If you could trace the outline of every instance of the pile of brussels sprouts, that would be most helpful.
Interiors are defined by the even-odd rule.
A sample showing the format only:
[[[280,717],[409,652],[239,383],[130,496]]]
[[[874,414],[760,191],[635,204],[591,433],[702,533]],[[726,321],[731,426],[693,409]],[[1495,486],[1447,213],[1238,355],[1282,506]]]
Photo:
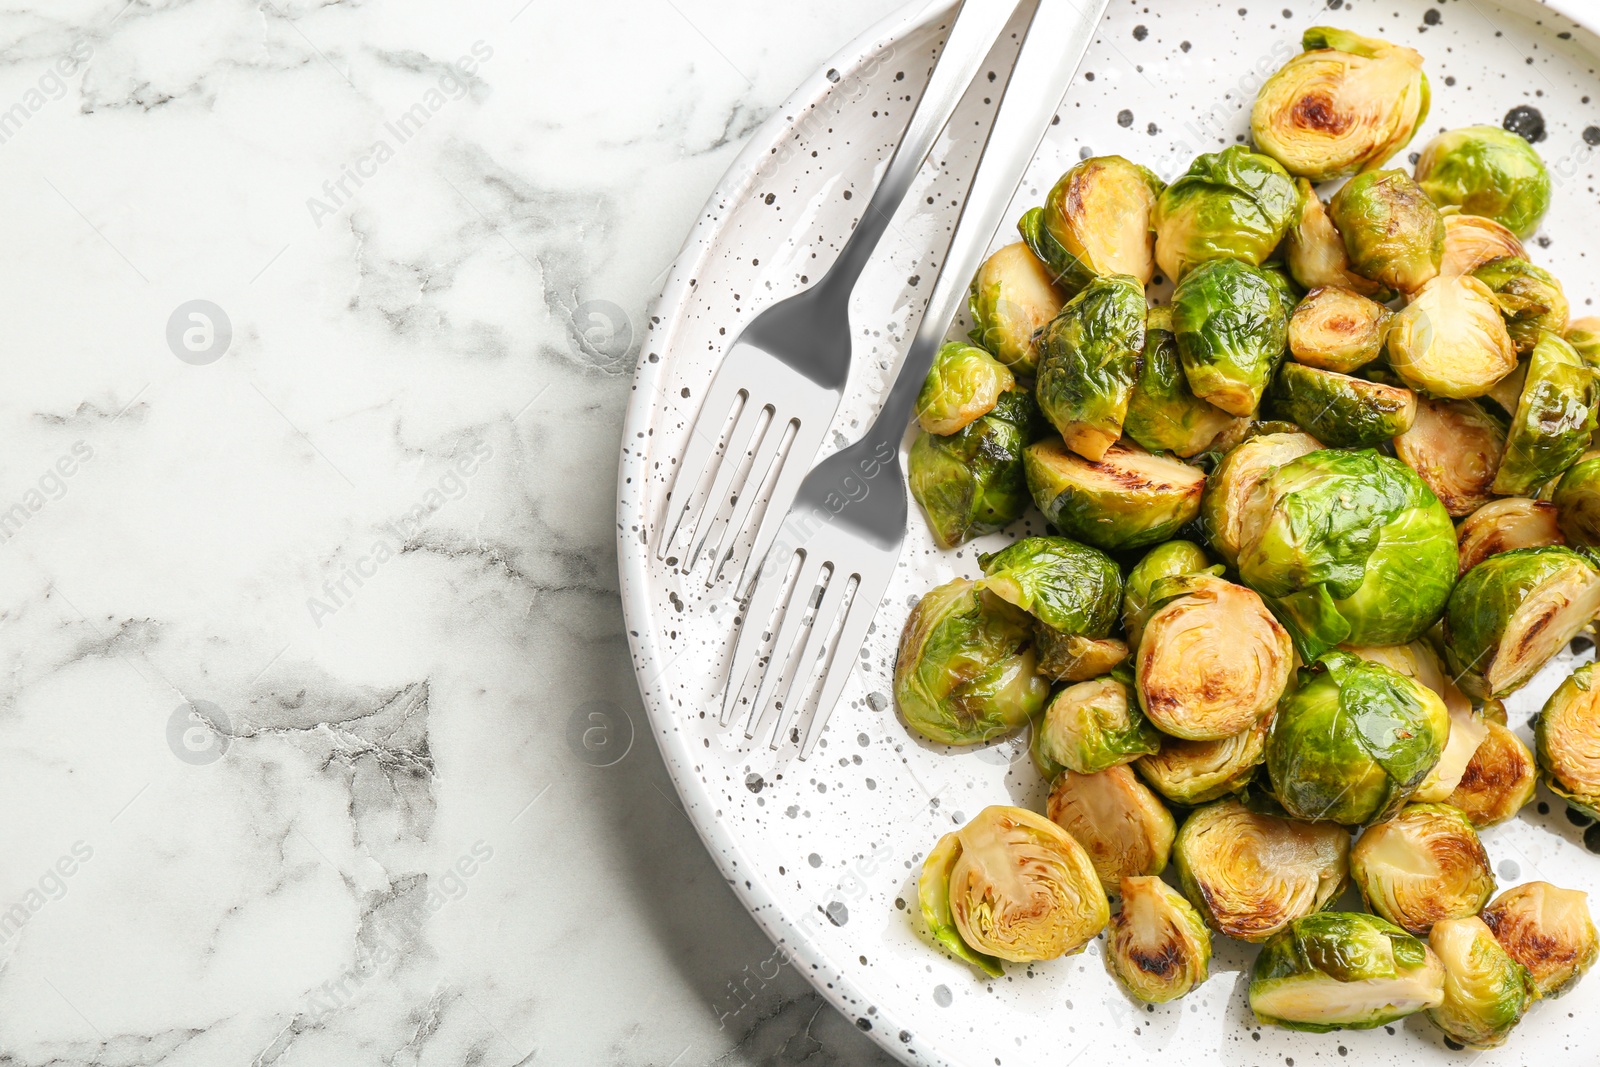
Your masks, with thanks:
[[[1053,529],[978,558],[983,577],[950,581],[919,601],[900,638],[894,692],[903,723],[930,741],[967,747],[1031,731],[1031,757],[1051,785],[1046,813],[995,805],[936,843],[918,881],[921,911],[935,940],[982,971],[1077,952],[1109,926],[1108,965],[1135,998],[1164,1003],[1206,980],[1213,932],[1260,945],[1247,995],[1257,1019],[1302,1031],[1373,1027],[1423,1010],[1453,1043],[1495,1047],[1536,1000],[1569,988],[1600,953],[1585,894],[1534,881],[1499,894],[1478,831],[1516,816],[1542,779],[1573,807],[1600,819],[1600,678],[1583,666],[1549,700],[1536,722],[1536,754],[1507,726],[1502,702],[1593,620],[1600,608],[1600,450],[1595,449],[1600,320],[1571,321],[1562,285],[1523,249],[1549,205],[1550,177],[1526,140],[1492,125],[1443,132],[1420,152],[1414,174],[1384,167],[1426,117],[1430,89],[1415,50],[1323,27],[1262,89],[1251,113],[1252,143],[1201,156],[1171,185],[1121,156],[1088,158],[1066,173],[971,282],[972,342],[945,345],[922,393],[909,482],[936,538],[947,548],[1009,525],[1034,504]],[[1369,912],[1326,911],[1352,883]],[[1166,305],[1150,306],[1164,279],[1176,284]],[[1344,179],[1326,202],[1313,184]]]

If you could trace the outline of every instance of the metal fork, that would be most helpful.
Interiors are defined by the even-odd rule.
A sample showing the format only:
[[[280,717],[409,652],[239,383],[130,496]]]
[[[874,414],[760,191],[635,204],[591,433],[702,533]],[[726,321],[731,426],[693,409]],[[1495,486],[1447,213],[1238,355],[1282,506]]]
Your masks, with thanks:
[[[760,561],[775,535],[775,518],[787,509],[838,408],[848,376],[852,347],[848,308],[851,291],[938,136],[1018,5],[1019,0],[965,0],[931,75],[884,176],[837,259],[815,285],[762,311],[746,326],[727,353],[699,410],[686,452],[679,463],[656,544],[656,558],[663,559],[682,540],[681,570],[691,572],[708,546],[715,553],[706,584],[713,584],[731,558],[775,462],[780,465],[749,560]],[[746,568],[734,589],[744,589],[755,568]]]
[[[739,634],[721,719],[725,726],[754,678],[757,690],[747,709],[746,737],[754,738],[770,727],[774,749],[787,734],[798,741],[798,724],[785,730],[793,708],[789,697],[813,689],[810,679],[831,646],[834,654],[821,664],[822,689],[801,744],[800,758],[808,758],[839,698],[899,558],[906,529],[907,503],[899,449],[917,394],[967,287],[1091,40],[1109,0],[1089,0],[1081,10],[1072,0],[1040,0],[1012,71],[926,311],[878,417],[861,439],[818,464],[802,481],[793,506],[779,525],[795,542],[778,545],[760,567]]]

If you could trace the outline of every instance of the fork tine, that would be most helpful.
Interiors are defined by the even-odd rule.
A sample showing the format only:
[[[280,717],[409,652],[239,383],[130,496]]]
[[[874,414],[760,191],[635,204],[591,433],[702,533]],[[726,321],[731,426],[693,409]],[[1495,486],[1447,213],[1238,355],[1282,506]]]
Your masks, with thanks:
[[[734,428],[735,422],[748,406],[748,402],[737,408],[742,396],[747,399],[747,391],[736,384],[736,376],[717,373],[691,429],[688,445],[676,469],[656,547],[656,558],[664,561],[676,539],[684,520],[704,506],[705,498],[698,491],[717,464],[717,446]]]
[[[780,509],[769,505],[762,517],[756,539],[734,586],[735,595],[748,595],[759,578],[765,557],[772,548],[784,523],[793,509],[792,505]],[[769,499],[774,502],[795,501],[800,484],[810,469],[808,463],[800,460],[815,455],[815,448],[802,448],[805,443],[800,436],[806,434],[806,425],[802,423],[794,444],[790,449],[788,459],[780,472]]]
[[[754,737],[756,729],[766,717],[766,700],[772,687],[792,653],[797,635],[809,608],[824,562],[816,553],[806,553],[799,575],[789,595],[778,634],[752,704],[754,717],[744,733],[747,738]],[[796,674],[804,670],[804,663],[796,667]]]
[[[736,548],[754,507],[775,463],[780,465],[778,474],[781,479],[782,466],[795,451],[795,445],[800,439],[800,420],[789,418],[781,424],[775,415],[750,468],[748,476],[738,492],[738,500],[727,521],[725,541],[721,543],[707,577],[707,586],[715,583]]]
[[[762,433],[769,433],[774,421],[767,414],[770,406],[752,391],[747,392],[745,403],[727,439],[720,464],[710,490],[690,522],[690,530],[686,544],[683,570],[692,571],[716,526],[715,519],[725,505],[736,478],[752,449],[758,448]]]
[[[778,716],[771,742],[772,749],[777,748],[791,723],[796,722],[797,705],[790,695],[797,693],[803,698],[811,687],[810,682],[817,671],[826,665],[818,662],[827,650],[827,641],[831,635],[847,588],[855,575],[841,572],[837,566],[829,564],[831,570],[828,584],[811,626],[804,639],[798,667],[782,697],[782,708]]]
[[[793,553],[781,561],[774,560],[775,565],[766,575],[766,580],[758,582],[746,604],[736,643],[725,692],[721,723],[726,726],[737,703],[747,677],[762,649],[772,613],[787,586],[793,557]],[[782,565],[781,573],[776,567],[780,561]]]
[[[840,699],[842,691],[858,660],[858,653],[876,613],[883,592],[882,588],[871,589],[865,575],[857,575],[858,580],[852,597],[845,609],[846,616],[831,657],[823,666],[824,682],[812,718],[806,727],[800,751],[801,761],[808,758]]]

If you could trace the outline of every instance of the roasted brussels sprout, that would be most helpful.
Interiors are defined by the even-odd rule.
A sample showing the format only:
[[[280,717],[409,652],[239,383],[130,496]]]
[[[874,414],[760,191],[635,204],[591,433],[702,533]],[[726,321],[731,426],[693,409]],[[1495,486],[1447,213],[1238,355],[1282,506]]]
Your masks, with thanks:
[[[1464,517],[1493,500],[1491,487],[1498,471],[1506,435],[1499,422],[1484,411],[1483,407],[1474,400],[1440,400],[1418,397],[1415,417],[1409,429],[1392,440],[1397,455],[1428,485],[1452,517]]]
[[[1503,225],[1521,239],[1535,232],[1550,203],[1550,178],[1538,154],[1525,138],[1499,127],[1484,125],[1451,130],[1436,137],[1422,149],[1415,167],[1416,180],[1433,202],[1441,206],[1455,206],[1465,213],[1489,218]]]
[[[1309,290],[1326,287],[1339,287],[1370,297],[1385,299],[1387,294],[1382,285],[1353,272],[1342,238],[1330,219],[1326,207],[1309,181],[1302,178],[1297,180],[1298,200],[1293,222],[1284,240],[1285,260],[1291,275],[1301,286]]]
[[[1039,435],[1043,423],[1031,394],[1018,389],[1002,393],[993,410],[951,437],[919,432],[908,454],[908,480],[911,492],[921,508],[936,539],[946,547],[953,547],[974,536],[992,532],[1023,516],[1030,498],[1023,463],[1023,449]]]
[[[1256,958],[1249,987],[1249,1003],[1258,1021],[1301,1031],[1326,1032],[1338,1029],[1372,1029],[1443,1002],[1444,966],[1424,942],[1378,917],[1359,913],[1329,912],[1303,917],[1268,942]]]
[[[1093,279],[1044,329],[1038,341],[1040,356],[1035,393],[1042,413],[1061,434],[1068,447],[1091,461],[1099,461],[1118,438],[1139,373],[1145,341],[1146,303],[1142,286],[1128,274]]]
[[[1482,402],[1486,410],[1503,417],[1508,424],[1516,410],[1527,377],[1528,361],[1524,360],[1516,365],[1511,372],[1494,384],[1482,398]]]
[[[918,395],[916,406],[918,424],[926,432],[946,436],[956,433],[992,410],[1001,394],[1012,388],[1015,382],[1012,372],[983,349],[959,342],[948,342],[940,349]]]
[[[1020,540],[998,552],[979,556],[979,563],[986,576],[978,585],[1063,633],[1099,638],[1108,635],[1116,624],[1124,583],[1119,568],[1105,553],[1067,538],[1037,536]]]
[[[932,590],[916,604],[900,637],[895,668],[895,694],[898,710],[911,729],[933,741],[956,745],[978,744],[1012,734],[1046,706],[1049,685],[1035,674],[1033,652],[1027,647],[1033,631],[1028,614],[964,579],[958,579]]]
[[[1416,801],[1442,802],[1447,799],[1460,781],[1473,753],[1486,736],[1487,727],[1468,699],[1448,676],[1436,652],[1427,640],[1418,640],[1405,645],[1353,648],[1347,650],[1364,660],[1380,663],[1420,682],[1443,699],[1450,721],[1448,736],[1441,757],[1411,797]]]
[[[1174,847],[1174,857],[1185,894],[1213,929],[1233,938],[1254,942],[1265,941],[1297,919],[1323,909],[1340,894],[1348,883],[1349,834],[1339,826],[1307,823],[1254,812],[1230,798],[1195,809],[1180,828]]]
[[[1389,311],[1384,306],[1350,289],[1337,286],[1325,286],[1311,290],[1296,307],[1289,320],[1287,338],[1290,351],[1296,360],[1309,366],[1342,373],[1350,373],[1371,362],[1381,353]]]
[[[1130,571],[1125,582],[1122,606],[1122,623],[1130,646],[1137,648],[1146,621],[1156,608],[1150,603],[1151,588],[1158,579],[1205,571],[1211,566],[1203,550],[1192,541],[1176,540],[1158,545],[1143,556]]]
[[[1270,256],[1291,225],[1298,203],[1298,192],[1291,178],[1276,161],[1238,144],[1215,154],[1202,155],[1160,195],[1153,218],[1156,235],[1155,254],[1158,266],[1167,277],[1179,282],[1196,265],[1222,257],[1258,266]]]
[[[1201,507],[1201,520],[1209,545],[1231,565],[1237,565],[1239,550],[1246,532],[1243,521],[1245,506],[1257,484],[1280,466],[1323,447],[1315,438],[1301,432],[1279,432],[1250,437],[1228,451],[1207,481]]]
[[[1110,907],[1085,850],[1068,834],[1043,816],[1018,807],[991,805],[956,833],[944,837],[925,862],[919,884],[919,899],[925,919],[937,940],[993,975],[1000,970],[993,958],[1017,962],[1050,959],[1079,951],[1107,925]]]
[[[1158,580],[1152,588],[1149,602],[1157,608],[1148,618],[1135,658],[1138,696],[1146,715],[1164,734],[1190,740],[1221,740],[1249,729],[1274,709],[1289,680],[1295,655],[1290,638],[1255,592],[1209,574],[1188,574]]]
[[[1490,928],[1476,915],[1438,921],[1429,935],[1429,945],[1444,967],[1444,997],[1441,1004],[1428,1010],[1428,1018],[1452,1040],[1472,1048],[1487,1049],[1501,1045],[1536,997],[1530,973],[1499,944]]]
[[[1491,260],[1507,256],[1526,258],[1525,249],[1516,235],[1494,220],[1480,216],[1465,214],[1445,215],[1446,230],[1444,252],[1440,274],[1447,277],[1472,274],[1481,266]]]
[[[1251,135],[1259,148],[1282,163],[1290,173],[1319,183],[1380,166],[1408,143],[1429,109],[1429,92],[1421,55],[1412,49],[1330,27],[1311,27],[1302,37],[1303,51],[1267,80],[1259,92],[1251,114]]]
[[[1165,737],[1158,753],[1142,757],[1133,764],[1149,784],[1172,803],[1188,806],[1198,805],[1240,792],[1249,783],[1265,756],[1265,742],[1271,718],[1264,718],[1253,727],[1231,737],[1213,741],[1191,741]]]
[[[1112,971],[1134,997],[1152,1003],[1163,1003],[1180,998],[1207,979],[1211,952],[1210,934],[1200,916],[1182,895],[1154,876],[1124,877],[1120,884],[1121,910],[1112,917],[1107,957]]]
[[[1533,881],[1504,891],[1483,911],[1482,918],[1504,949],[1529,971],[1538,997],[1555,997],[1566,991],[1588,970],[1600,953],[1600,947],[1585,893],[1557,887],[1547,882]]]
[[[1118,155],[1086,158],[1060,178],[1047,196],[1043,207],[1029,210],[1017,224],[1025,243],[1044,264],[1058,284],[1073,294],[1098,276],[1131,275],[1141,287],[1148,284],[1154,274],[1152,213],[1164,185],[1151,171]]]
[[[1287,341],[1287,319],[1278,291],[1260,270],[1235,260],[1219,258],[1196,267],[1178,284],[1172,299],[1172,323],[1184,372],[1194,394],[1232,415],[1252,416],[1275,368],[1282,359]]]
[[[1493,488],[1498,495],[1531,496],[1546,482],[1573,465],[1588,447],[1596,425],[1596,378],[1569,344],[1555,333],[1544,330],[1529,359],[1526,379],[1509,429],[1506,447]]]
[[[1530,353],[1545,329],[1563,335],[1568,328],[1570,305],[1559,282],[1553,275],[1523,258],[1510,256],[1489,261],[1476,269],[1472,275],[1494,292],[1512,339],[1520,354]]]
[[[1566,339],[1590,368],[1600,374],[1600,317],[1586,317],[1570,321],[1565,334]]]
[[[1281,261],[1271,261],[1261,265],[1258,269],[1277,291],[1283,305],[1285,316],[1290,316],[1306,292],[1297,284]]]
[[[1357,841],[1350,855],[1351,874],[1369,909],[1410,932],[1424,937],[1437,921],[1476,915],[1492,896],[1495,886],[1489,860],[1473,826],[1461,811],[1444,804],[1409,804],[1390,820],[1368,828]]]
[[[1516,815],[1535,795],[1538,776],[1534,756],[1517,736],[1503,723],[1487,719],[1483,724],[1487,734],[1474,752],[1453,792],[1446,798],[1446,802],[1462,811],[1475,827],[1482,829],[1504,822]]]
[[[1600,452],[1587,453],[1562,476],[1552,498],[1561,531],[1571,543],[1591,548],[1600,547]]]
[[[1204,451],[1221,432],[1233,422],[1235,418],[1214,405],[1197,397],[1190,388],[1179,357],[1175,336],[1171,328],[1171,308],[1163,306],[1151,309],[1148,316],[1143,361],[1138,380],[1130,401],[1123,428],[1128,437],[1150,451],[1169,451],[1186,458]]]
[[[1448,663],[1462,690],[1477,698],[1505,696],[1522,685],[1600,611],[1600,573],[1583,554],[1555,546],[1512,550],[1492,555],[1466,573],[1451,594],[1444,618],[1443,640]]]
[[[1444,226],[1442,216],[1420,188],[1402,170],[1368,171],[1350,180],[1334,195],[1329,206],[1330,217],[1343,239],[1353,270],[1385,287],[1406,294],[1415,293],[1439,274],[1444,244]]]
[[[1476,278],[1466,275],[1438,278],[1424,286],[1391,321],[1385,338],[1390,367],[1409,386],[1434,397],[1462,399],[1487,395],[1498,381],[1508,376],[1517,366],[1517,353],[1491,290]]]
[[[1255,488],[1247,503],[1237,567],[1244,582],[1264,597],[1295,640],[1302,659],[1309,660],[1337,644],[1376,645],[1404,643],[1418,638],[1438,617],[1456,577],[1456,542],[1448,513],[1422,481],[1404,464],[1369,450],[1351,452],[1328,449],[1309,453],[1278,467]]]
[[[1067,769],[1055,779],[1047,805],[1048,816],[1084,848],[1106,892],[1116,892],[1122,877],[1159,874],[1167,865],[1175,835],[1175,821],[1162,803],[1126,765],[1116,765],[1097,773],[1081,774]]]
[[[1535,727],[1537,758],[1547,786],[1572,807],[1594,818],[1600,818],[1600,686],[1596,686],[1593,662],[1576,669],[1550,696],[1540,712]]]
[[[1027,448],[1024,454],[1027,483],[1037,507],[1058,530],[1078,540],[1111,551],[1143,547],[1166,540],[1198,514],[1205,479],[1202,471],[1178,460],[1119,443],[1112,445],[1099,462],[1091,462],[1068,450],[1059,440],[1046,440]]]
[[[1054,780],[1066,770],[1089,776],[1161,749],[1161,736],[1140,711],[1124,679],[1108,675],[1069,686],[1053,696],[1041,720],[1034,727],[1031,749],[1036,765],[1047,780]]]
[[[1423,684],[1384,665],[1334,651],[1319,659],[1320,670],[1301,670],[1296,688],[1279,706],[1268,738],[1266,763],[1275,796],[1287,813],[1297,818],[1359,826],[1391,818],[1423,782],[1445,748],[1450,720],[1443,700]]]
[[[1057,681],[1072,682],[1086,681],[1108,673],[1128,658],[1130,651],[1127,644],[1117,638],[1093,638],[1059,631],[1037,620],[1034,629],[1034,649],[1036,657],[1036,668],[1041,675]]]
[[[1413,425],[1418,401],[1412,390],[1288,361],[1279,368],[1267,396],[1267,407],[1277,417],[1293,421],[1330,447],[1370,447],[1402,434]]]
[[[1558,518],[1558,505],[1522,497],[1510,497],[1492,500],[1478,508],[1462,522],[1458,529],[1459,573],[1464,574],[1490,556],[1515,549],[1565,545]]]
[[[1003,246],[989,257],[974,276],[969,291],[969,312],[973,325],[968,338],[1016,373],[1031,376],[1036,372],[1038,353],[1035,337],[1059,312],[1065,301],[1061,293],[1052,285],[1050,273],[1022,242]]]

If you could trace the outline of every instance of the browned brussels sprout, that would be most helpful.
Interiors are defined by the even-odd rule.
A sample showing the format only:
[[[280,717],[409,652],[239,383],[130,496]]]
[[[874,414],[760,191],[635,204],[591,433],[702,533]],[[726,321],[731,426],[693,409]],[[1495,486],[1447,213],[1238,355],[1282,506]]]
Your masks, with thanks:
[[[1517,549],[1562,545],[1566,543],[1559,525],[1557,505],[1522,497],[1510,497],[1490,501],[1477,509],[1458,526],[1459,573],[1464,574],[1492,555]]]
[[[1392,440],[1397,456],[1417,473],[1455,518],[1465,517],[1494,499],[1491,488],[1497,474],[1506,436],[1499,422],[1474,400],[1437,400],[1419,396],[1415,417],[1410,428]]]
[[[1289,321],[1288,343],[1294,359],[1309,366],[1342,373],[1350,373],[1375,360],[1381,354],[1389,313],[1384,306],[1347,288],[1327,286],[1311,290],[1296,307]]]

